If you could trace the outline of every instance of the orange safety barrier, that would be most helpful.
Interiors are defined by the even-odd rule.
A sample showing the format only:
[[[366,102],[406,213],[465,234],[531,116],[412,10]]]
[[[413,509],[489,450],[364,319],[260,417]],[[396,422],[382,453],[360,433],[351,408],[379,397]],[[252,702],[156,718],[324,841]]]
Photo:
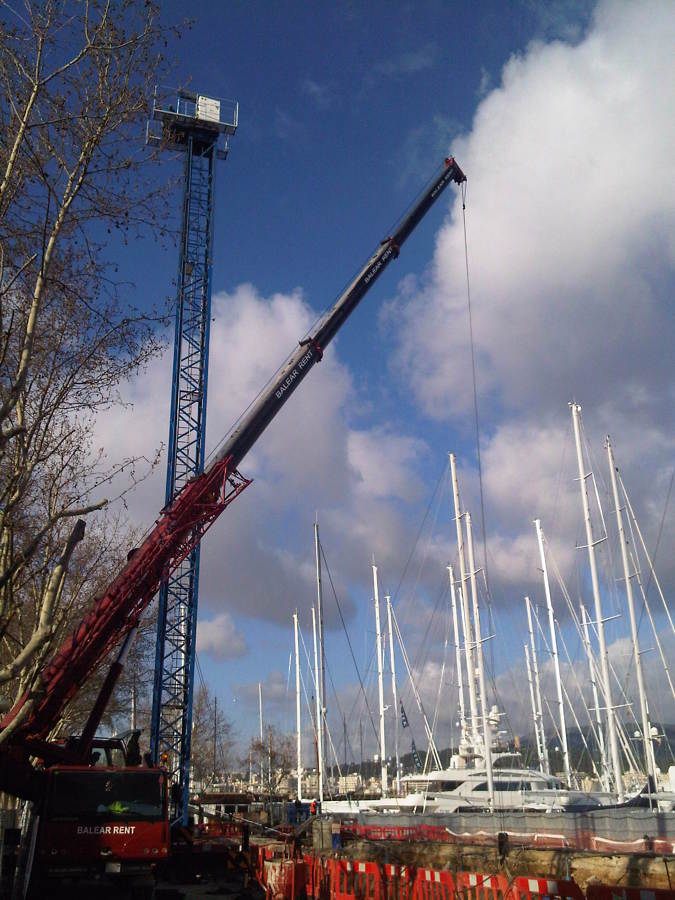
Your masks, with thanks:
[[[331,889],[331,860],[320,857],[316,857],[309,855],[304,855],[304,861],[306,865],[307,876],[306,880],[307,888],[307,896],[319,900],[319,898],[329,898]]]
[[[588,886],[586,896],[572,879],[537,878],[518,876],[510,881],[505,874],[455,873],[424,868],[414,869],[405,866],[319,857],[308,854],[301,859],[290,859],[281,852],[283,844],[260,847],[253,851],[252,859],[258,881],[265,890],[268,900],[293,900],[304,895],[310,900],[586,900],[675,900],[675,891],[595,885]]]
[[[316,884],[315,874],[316,858],[310,855],[304,854],[303,859],[306,865],[306,889],[307,897],[311,898],[316,896],[315,889],[315,882]]]
[[[504,900],[510,896],[510,881],[505,875],[499,874],[490,875],[477,873],[459,872],[456,876],[457,891],[467,900]],[[512,900],[516,900],[515,896]]]
[[[262,888],[267,891],[267,886],[268,874],[266,868],[266,864],[275,860],[279,861],[283,859],[286,853],[286,845],[279,842],[276,842],[265,845],[252,845],[251,850],[251,867],[253,870],[255,878]]]
[[[415,877],[415,872],[408,867],[386,864],[381,867],[382,884],[383,890],[381,895],[384,900],[413,900]]]
[[[454,900],[456,889],[454,880],[450,872],[427,869],[417,869],[413,890],[413,900]]]
[[[264,861],[264,884],[266,896],[270,900],[293,900],[297,897],[306,896],[306,866],[304,861],[288,858],[278,858]]]
[[[251,847],[251,869],[253,878],[262,886],[262,876],[261,855],[257,847]]]
[[[210,836],[218,836],[236,838],[241,838],[241,827],[235,824],[214,820],[208,820],[199,826],[200,833]]]
[[[359,900],[379,900],[381,884],[380,871],[379,867],[376,863],[344,860],[330,860],[329,865],[331,873],[331,900],[350,900],[355,897]]]
[[[264,870],[265,848],[258,846],[256,851],[255,864],[255,877],[259,884],[264,887]]]
[[[570,900],[584,900],[584,895],[579,886],[571,879],[552,879],[532,878],[519,876],[514,879],[513,886],[514,900],[529,900],[540,897],[553,898],[570,898]]]

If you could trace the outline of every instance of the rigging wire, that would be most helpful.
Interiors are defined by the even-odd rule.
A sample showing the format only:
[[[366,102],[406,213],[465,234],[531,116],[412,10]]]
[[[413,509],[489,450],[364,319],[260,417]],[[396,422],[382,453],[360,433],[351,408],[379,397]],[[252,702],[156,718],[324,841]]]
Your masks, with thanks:
[[[395,590],[391,596],[392,607],[394,606],[411,562],[414,556],[424,528],[428,518],[436,501],[439,489],[445,477],[449,462],[446,462],[438,478],[421,523],[418,529],[413,546],[408,556]]]
[[[206,685],[198,655],[195,652],[195,664],[197,669],[200,685],[204,689],[206,690]]]
[[[327,670],[335,704],[340,715],[340,719],[344,722],[346,721],[346,714],[340,702],[336,686],[332,674],[330,665],[327,665]],[[335,759],[336,764],[340,770],[340,765],[333,743],[332,737],[327,722],[326,724],[326,728],[328,732]],[[352,755],[352,759],[355,759],[355,754],[348,732],[347,737],[346,747]]]
[[[556,620],[561,641],[569,665],[572,678],[578,689],[584,709],[588,718],[590,730],[599,752],[603,755],[602,743],[597,725],[590,713],[596,708],[589,707],[584,696],[582,687],[578,679],[575,668],[572,662],[572,657],[569,652],[560,623]],[[565,586],[558,571],[557,576],[564,596],[578,635],[578,641],[574,658],[576,658],[581,649],[581,631],[582,627]],[[589,663],[593,668],[594,672],[598,672],[597,663],[591,649]],[[554,559],[551,553],[550,557],[553,567],[557,570]],[[599,674],[595,684],[600,682]],[[606,760],[602,762],[606,769]]]
[[[391,596],[392,609],[400,594],[401,588],[416,552],[428,520],[433,512],[433,518],[432,531],[438,517],[441,499],[439,492],[444,480],[450,462],[446,462],[440,473],[428,503],[423,517],[416,534],[415,540],[404,566],[395,590]],[[416,575],[413,590],[413,599],[420,580],[422,568],[429,552],[428,547]],[[366,667],[369,671],[374,658],[374,648],[372,648],[370,654],[366,654],[367,658]],[[420,657],[424,652],[423,648],[426,641],[426,634],[425,639],[414,663],[414,667],[418,666]],[[409,696],[405,683],[401,691],[401,700]],[[438,597],[432,613],[432,620],[435,615],[442,597]],[[363,683],[359,678],[364,699],[366,695]],[[371,723],[374,728],[374,722],[369,707],[368,712],[371,719]],[[344,620],[341,615],[343,627],[347,634]],[[375,732],[376,739],[379,743],[379,737],[377,731]],[[358,675],[358,667],[355,661],[355,666]],[[430,622],[427,627],[427,634],[430,627]],[[331,583],[335,595],[335,590]]]
[[[651,585],[652,579],[655,583],[659,594],[672,629],[675,634],[675,626],[673,622],[656,574],[654,566],[656,555],[658,551],[664,525],[666,513],[670,500],[675,472],[675,467],[672,472],[665,504],[656,544],[653,552],[650,557],[634,511],[620,473],[618,473],[620,483],[630,516],[628,521],[632,518],[635,528],[640,539],[640,542],[649,567],[649,577],[644,589],[646,595]]]
[[[307,689],[301,667],[300,672],[300,678],[307,708],[308,716],[312,726],[312,730],[315,746],[317,741],[317,733],[315,715],[314,695],[309,696]],[[307,668],[310,678],[310,688],[313,684],[316,692],[315,679],[309,652],[305,642],[304,637],[300,628],[298,628],[299,635],[305,654]]]
[[[646,611],[649,617],[659,650],[661,652],[660,642],[655,630],[647,598],[647,591],[654,580],[664,605],[665,612],[672,629],[675,631],[669,609],[665,603],[655,571],[653,561],[649,556],[624,484],[618,467],[617,475],[628,513],[627,530],[630,544],[637,549],[633,524],[642,543],[642,548],[649,564],[649,576],[646,590],[642,588],[638,561],[633,557],[633,573],[630,577],[636,577],[642,591],[643,601],[637,623],[638,634]],[[658,532],[653,557],[658,552],[671,495],[675,470],[673,468],[671,475]],[[627,687],[633,672],[634,657],[632,653],[628,658],[622,684],[615,673],[615,678],[623,696],[627,701]],[[612,549],[608,537],[594,475],[593,478],[597,502],[608,547],[610,570],[610,574],[613,570]],[[615,598],[616,608],[620,610],[618,593],[614,584],[609,594]],[[641,731],[641,724],[637,722],[632,706],[628,702],[629,714],[633,719],[637,729]],[[590,444],[584,430],[584,437],[589,458],[591,458]],[[673,688],[668,668],[664,666],[672,692]],[[607,495],[610,490],[602,481]],[[672,757],[672,748],[668,745]],[[610,583],[613,579],[607,578]]]
[[[420,542],[423,527],[427,520],[431,517],[429,532],[429,537],[421,557],[411,592],[411,602],[415,602],[424,567],[429,555],[431,547],[431,538],[436,528],[444,493],[440,489],[445,481],[445,476],[448,470],[449,464],[449,459],[445,464],[438,480],[426,511],[425,516],[416,538],[415,544],[408,560],[394,597],[398,594],[406,570]],[[447,597],[448,589],[447,579],[444,575],[442,584],[427,623],[426,630],[412,663],[413,670],[421,669],[425,665],[429,655],[429,636],[441,603]],[[409,686],[405,682],[401,694],[409,698]]]
[[[319,547],[320,553],[325,565],[329,581],[338,610],[352,659],[359,682],[368,714],[375,738],[379,741],[379,736],[374,721],[359,668],[356,659],[346,625],[342,610],[334,584],[327,559],[321,542],[319,539]]]
[[[651,555],[649,577],[644,591],[647,593],[651,585],[652,578],[654,577],[654,565],[659,548],[665,521],[667,511],[670,501],[675,475],[675,468],[672,469],[670,479],[662,516],[655,545]]]
[[[440,590],[431,613],[428,620],[426,629],[417,653],[412,662],[412,667],[413,671],[422,671],[429,658],[430,634],[440,610],[444,607],[449,591],[449,586],[445,582]],[[443,580],[447,583],[447,578]]]

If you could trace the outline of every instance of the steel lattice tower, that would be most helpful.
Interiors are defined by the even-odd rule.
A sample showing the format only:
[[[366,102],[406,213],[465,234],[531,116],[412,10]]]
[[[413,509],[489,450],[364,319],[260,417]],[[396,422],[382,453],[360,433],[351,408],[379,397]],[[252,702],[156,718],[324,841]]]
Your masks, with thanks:
[[[215,178],[215,160],[226,158],[229,136],[235,133],[238,121],[238,103],[223,102],[185,91],[175,93],[175,106],[155,95],[152,117],[148,127],[148,142],[185,152],[184,180],[169,437],[165,501],[167,506],[189,481],[203,470],[206,418]],[[154,763],[167,766],[171,783],[178,786],[175,818],[187,822],[190,773],[190,748],[197,617],[198,613],[199,544],[160,588],[151,730],[151,752]]]

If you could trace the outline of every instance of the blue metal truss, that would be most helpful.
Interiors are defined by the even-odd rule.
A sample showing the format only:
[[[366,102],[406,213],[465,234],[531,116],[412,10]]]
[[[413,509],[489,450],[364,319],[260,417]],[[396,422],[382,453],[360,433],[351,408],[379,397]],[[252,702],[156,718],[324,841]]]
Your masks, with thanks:
[[[177,108],[159,109],[155,103],[154,118],[163,121],[163,142],[185,151],[184,186],[176,316],[168,456],[165,500],[168,505],[190,480],[202,471],[204,464],[213,236],[213,208],[215,184],[215,161],[226,153],[218,147],[219,136],[225,131],[233,134],[236,127],[236,106],[233,126],[198,120],[200,97],[179,94]],[[154,762],[168,768],[170,783],[178,786],[175,807],[175,819],[187,823],[190,777],[190,756],[200,549],[199,544],[161,587],[159,601],[151,731],[151,754]]]

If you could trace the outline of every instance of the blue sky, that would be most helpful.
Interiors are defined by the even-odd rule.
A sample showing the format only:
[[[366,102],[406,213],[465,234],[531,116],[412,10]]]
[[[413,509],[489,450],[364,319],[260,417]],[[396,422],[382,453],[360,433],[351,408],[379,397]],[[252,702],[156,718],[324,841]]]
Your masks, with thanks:
[[[450,151],[468,175],[467,222],[491,588],[499,629],[491,654],[502,700],[517,728],[525,721],[522,686],[523,593],[541,594],[532,519],[539,515],[573,595],[586,593],[580,512],[567,401],[582,401],[594,466],[604,464],[602,439],[609,430],[650,548],[667,509],[660,547],[664,584],[672,584],[673,505],[665,506],[673,465],[672,303],[674,191],[670,158],[673,144],[672,47],[675,13],[669,4],[523,3],[386,3],[194,3],[194,26],[173,49],[176,79],[202,93],[239,100],[241,121],[227,160],[218,169],[207,443],[213,447],[318,314],[326,308]],[[256,479],[208,535],[202,552],[199,662],[245,745],[256,726],[257,681],[262,680],[267,715],[283,729],[293,728],[293,699],[286,686],[293,609],[297,607],[306,641],[310,640],[315,510],[359,665],[372,664],[371,556],[380,566],[381,593],[396,593],[398,615],[430,704],[435,701],[445,625],[435,606],[447,603],[444,566],[455,556],[446,467],[449,450],[458,454],[462,494],[481,538],[461,208],[454,193],[431,212],[340,335],[330,353],[241,467]],[[99,434],[111,457],[152,450],[168,437],[169,353],[123,391],[135,407],[100,421]],[[139,300],[170,294],[178,259],[171,250],[137,245],[123,259]],[[356,680],[333,600],[326,596],[328,661],[355,740],[362,711],[354,700]],[[129,503],[132,520],[149,525],[162,504],[163,475],[144,483]],[[162,3],[166,20],[180,20],[184,4]],[[449,699],[440,712],[446,735],[453,716]],[[609,635],[617,643],[626,632],[625,618]],[[621,607],[615,586],[606,587],[607,601]]]

